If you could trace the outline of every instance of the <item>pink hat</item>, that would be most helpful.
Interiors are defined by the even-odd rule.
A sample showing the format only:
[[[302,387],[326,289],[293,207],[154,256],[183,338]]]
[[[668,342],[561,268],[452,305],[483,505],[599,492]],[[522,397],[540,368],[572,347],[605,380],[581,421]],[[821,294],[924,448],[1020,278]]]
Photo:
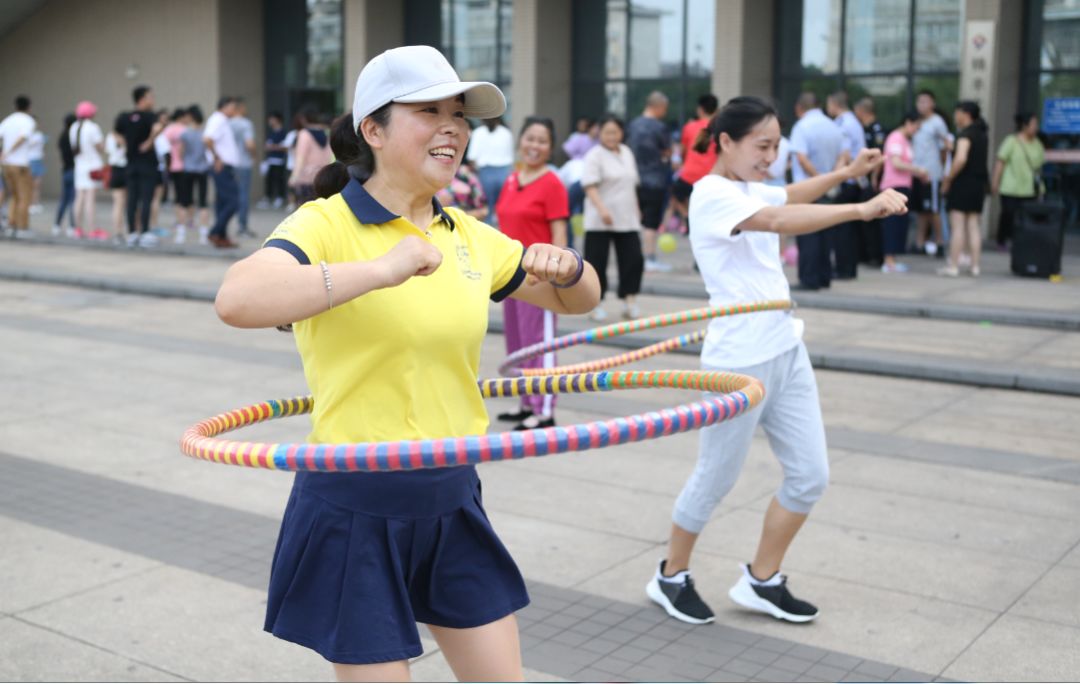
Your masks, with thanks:
[[[75,112],[76,116],[81,119],[90,118],[96,115],[97,111],[97,107],[92,102],[86,101],[81,101],[77,106]]]

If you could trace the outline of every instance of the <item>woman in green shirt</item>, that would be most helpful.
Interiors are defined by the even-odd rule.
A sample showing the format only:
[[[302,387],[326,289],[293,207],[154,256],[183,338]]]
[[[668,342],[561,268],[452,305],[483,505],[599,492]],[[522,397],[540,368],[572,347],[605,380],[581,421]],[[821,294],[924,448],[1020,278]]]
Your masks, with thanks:
[[[1005,249],[1012,238],[1014,222],[1024,203],[1042,194],[1040,170],[1044,162],[1044,147],[1038,137],[1039,123],[1038,117],[1029,112],[1020,112],[1014,118],[1017,132],[1006,137],[999,147],[991,181],[991,192],[1001,198],[1001,210],[996,240],[999,248]]]

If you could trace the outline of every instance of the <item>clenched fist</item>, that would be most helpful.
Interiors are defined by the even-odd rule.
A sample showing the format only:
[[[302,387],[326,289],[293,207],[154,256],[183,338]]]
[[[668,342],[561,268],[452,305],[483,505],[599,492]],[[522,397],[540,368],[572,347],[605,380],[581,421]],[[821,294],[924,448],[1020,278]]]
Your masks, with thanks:
[[[890,187],[871,199],[857,205],[862,221],[868,221],[894,215],[907,213],[907,197]]]
[[[440,265],[442,261],[442,253],[431,243],[417,236],[407,236],[398,243],[389,251],[378,259],[385,269],[387,278],[386,287],[394,287],[403,283],[414,276],[427,276],[434,272]]]
[[[522,268],[528,276],[528,284],[534,284],[540,281],[550,282],[554,284],[564,284],[570,281],[577,272],[578,264],[576,255],[571,251],[549,244],[537,243],[530,246],[526,251],[521,263]]]
[[[851,178],[857,178],[862,177],[868,174],[880,165],[883,161],[883,157],[881,151],[873,148],[864,148],[851,163],[848,168],[849,173]]]

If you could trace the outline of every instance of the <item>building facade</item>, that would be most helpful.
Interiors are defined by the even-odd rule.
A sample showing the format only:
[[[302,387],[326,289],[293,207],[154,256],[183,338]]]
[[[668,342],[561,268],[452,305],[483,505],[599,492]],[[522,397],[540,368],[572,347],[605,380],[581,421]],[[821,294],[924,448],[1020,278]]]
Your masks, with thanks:
[[[130,105],[129,91],[141,82],[154,86],[160,106],[212,105],[221,94],[243,95],[260,130],[267,111],[291,114],[308,104],[330,114],[348,110],[357,73],[366,61],[383,50],[402,44],[430,44],[444,51],[464,79],[493,81],[506,91],[510,105],[507,122],[516,129],[525,116],[536,113],[552,116],[561,139],[577,117],[613,112],[629,118],[638,114],[649,91],[661,90],[671,98],[670,122],[673,129],[692,116],[697,96],[712,91],[722,100],[743,93],[774,98],[788,126],[797,93],[809,89],[823,95],[838,89],[876,98],[880,120],[891,127],[922,88],[933,90],[945,112],[961,97],[980,100],[996,141],[1012,130],[1012,116],[1018,109],[1039,112],[1046,97],[1080,97],[1080,0],[184,0],[9,0],[0,9],[0,105],[8,107],[17,94],[28,94],[43,130],[55,137],[64,115],[82,98],[97,102],[102,124]],[[55,145],[50,145],[48,189],[59,186]],[[1063,137],[1062,147],[1080,148],[1076,137]]]

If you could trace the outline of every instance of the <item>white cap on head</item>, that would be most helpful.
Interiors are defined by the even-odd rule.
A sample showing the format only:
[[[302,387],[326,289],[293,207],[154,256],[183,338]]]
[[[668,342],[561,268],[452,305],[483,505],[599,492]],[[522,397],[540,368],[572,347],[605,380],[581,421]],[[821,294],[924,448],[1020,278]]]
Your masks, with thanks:
[[[505,97],[499,88],[489,82],[463,82],[441,52],[429,46],[406,46],[388,50],[369,61],[358,77],[354,94],[353,111],[354,128],[358,128],[363,119],[379,108],[391,102],[406,103],[437,101],[463,94],[465,98],[464,112],[466,116],[478,118],[492,118],[502,115],[506,108]]]

